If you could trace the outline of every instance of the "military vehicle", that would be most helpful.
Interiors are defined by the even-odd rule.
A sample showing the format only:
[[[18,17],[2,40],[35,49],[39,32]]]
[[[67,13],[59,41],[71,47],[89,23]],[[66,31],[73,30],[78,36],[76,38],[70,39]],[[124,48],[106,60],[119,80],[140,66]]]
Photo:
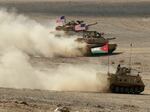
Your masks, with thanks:
[[[117,48],[117,44],[109,44],[109,41],[114,39],[116,38],[105,38],[103,37],[104,33],[100,33],[96,31],[85,31],[84,30],[83,35],[81,38],[77,38],[76,41],[81,42],[83,42],[87,44],[87,54],[101,54],[101,53],[105,54],[103,53],[108,54],[108,53],[110,54]],[[104,47],[104,51],[103,49]]]
[[[72,21],[68,22],[61,26],[57,26],[56,29],[58,31],[65,31],[67,33],[72,31],[73,32],[78,32],[87,31],[89,27],[90,26],[98,24],[96,23],[98,22],[90,24],[85,24],[84,21],[80,21],[78,20],[76,21]],[[75,28],[76,25],[82,25],[80,24],[85,25],[85,28],[77,31]]]
[[[144,91],[145,86],[142,80],[141,76],[140,76],[138,71],[130,68],[125,67],[121,67],[120,64],[118,66],[115,74],[111,73],[108,73],[108,79],[110,86],[109,88],[111,92],[115,93],[119,93],[134,94],[139,94]]]
[[[75,40],[82,43],[83,42],[87,44],[85,55],[89,55],[102,54],[109,54],[107,53],[111,54],[117,47],[117,44],[109,44],[109,41],[114,39],[116,38],[104,38],[103,35],[105,33],[100,33],[96,31],[88,31],[89,26],[96,25],[97,23],[98,22],[90,24],[85,24],[84,21],[80,21],[78,20],[76,21],[72,21],[65,23],[61,26],[57,26],[56,29],[58,31],[64,31],[67,35],[66,37],[71,35],[75,35],[80,37]],[[79,25],[85,25],[82,27],[83,26],[79,26],[79,28],[77,28],[75,27]],[[61,34],[58,34],[55,36],[60,37],[61,37]],[[81,49],[82,51],[82,48],[78,48]],[[108,47],[108,51],[107,49]]]

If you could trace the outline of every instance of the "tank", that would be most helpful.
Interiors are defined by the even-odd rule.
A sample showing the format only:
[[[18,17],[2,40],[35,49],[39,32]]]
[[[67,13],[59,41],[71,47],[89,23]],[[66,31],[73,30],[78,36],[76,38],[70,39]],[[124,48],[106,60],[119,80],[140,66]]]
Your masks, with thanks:
[[[140,75],[139,76],[139,72],[137,70],[125,67],[121,67],[120,64],[118,66],[115,74],[110,74],[109,72],[108,77],[108,79],[110,86],[109,88],[111,92],[115,93],[119,93],[134,94],[139,94],[144,91],[145,86]]]
[[[70,34],[71,31],[71,33],[76,32],[80,32],[87,31],[90,26],[98,24],[96,23],[98,22],[90,24],[85,24],[84,21],[76,20],[78,21],[72,21],[68,22],[61,26],[57,26],[56,29],[58,31],[66,31],[64,32]],[[75,26],[77,25],[81,25],[82,24],[86,26],[85,29],[83,29],[76,31]]]
[[[117,44],[110,44],[109,41],[117,38],[105,38],[103,37],[104,33],[100,33],[96,31],[85,31],[84,30],[83,35],[81,38],[77,38],[76,41],[80,42],[84,42],[87,43],[87,54],[95,54],[93,55],[98,54],[106,54],[110,53],[109,54],[113,53],[114,49],[115,51],[117,47]],[[102,52],[103,47],[107,46],[105,45],[108,44],[108,51],[106,52]]]

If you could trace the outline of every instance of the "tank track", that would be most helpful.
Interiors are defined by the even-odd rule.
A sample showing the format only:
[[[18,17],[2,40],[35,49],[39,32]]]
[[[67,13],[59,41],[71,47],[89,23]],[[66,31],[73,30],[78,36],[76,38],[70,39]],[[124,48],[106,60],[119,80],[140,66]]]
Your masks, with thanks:
[[[144,88],[142,87],[135,86],[131,87],[117,86],[112,86],[110,89],[112,93],[119,93],[132,94],[139,94],[144,91]]]

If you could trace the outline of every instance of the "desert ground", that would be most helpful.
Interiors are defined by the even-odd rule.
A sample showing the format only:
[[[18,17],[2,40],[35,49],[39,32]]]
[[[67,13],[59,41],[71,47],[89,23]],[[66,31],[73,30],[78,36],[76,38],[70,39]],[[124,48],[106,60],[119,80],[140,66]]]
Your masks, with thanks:
[[[5,15],[9,16],[13,12],[18,15],[22,15],[49,29],[50,22],[55,20],[61,15],[65,15],[68,20],[74,20],[81,19],[88,23],[98,22],[98,24],[90,27],[90,29],[105,33],[105,37],[116,37],[115,40],[110,41],[110,43],[116,43],[118,46],[114,54],[109,56],[111,69],[115,70],[118,64],[129,65],[130,51],[131,50],[130,45],[132,42],[132,68],[136,69],[141,72],[141,75],[145,85],[145,91],[139,95],[121,94],[114,94],[109,92],[105,92],[101,87],[95,87],[95,84],[90,75],[94,73],[104,71],[106,74],[107,70],[108,56],[94,56],[90,57],[84,56],[57,56],[41,55],[35,56],[32,52],[32,46],[27,44],[28,48],[21,50],[25,56],[21,57],[22,61],[16,62],[11,60],[19,60],[18,55],[12,55],[8,53],[4,58],[0,59],[2,64],[6,62],[6,67],[10,67],[10,63],[12,68],[4,70],[2,67],[5,65],[0,64],[1,67],[0,72],[0,112],[7,112],[53,112],[59,106],[65,107],[69,108],[70,112],[150,112],[150,46],[150,4],[149,0],[111,0],[96,0],[92,1],[88,0],[83,1],[75,0],[66,1],[60,0],[56,1],[48,0],[41,1],[35,0],[31,1],[7,0],[8,1],[0,0],[0,7],[7,9],[9,13],[4,15],[0,12],[0,19]],[[12,23],[10,22],[7,27],[13,28],[11,30],[17,29],[19,33],[18,27],[11,27]],[[46,73],[39,77],[35,76],[37,72]],[[47,49],[39,49],[45,53]],[[24,40],[19,42],[24,46]],[[35,32],[34,27],[33,28],[33,32],[31,29],[31,34]],[[6,44],[11,45],[12,40]],[[31,51],[31,54],[23,51]],[[16,33],[12,33],[11,38]],[[15,18],[12,22],[16,23]],[[68,79],[67,74],[71,75]],[[38,32],[44,29],[40,28]],[[2,45],[0,42],[0,49]],[[19,56],[22,56],[19,52]],[[13,59],[8,58],[9,56]],[[26,60],[26,55],[27,57],[27,63]],[[46,75],[51,75],[50,77]],[[103,75],[101,81],[103,80]]]

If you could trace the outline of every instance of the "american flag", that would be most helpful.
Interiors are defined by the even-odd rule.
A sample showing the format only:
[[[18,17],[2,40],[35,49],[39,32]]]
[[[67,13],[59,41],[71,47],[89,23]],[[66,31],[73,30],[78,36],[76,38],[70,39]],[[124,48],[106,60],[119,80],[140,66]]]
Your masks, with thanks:
[[[64,24],[66,21],[65,16],[63,16],[59,17],[56,21],[56,23],[60,25],[64,25]]]
[[[87,29],[87,26],[84,24],[79,24],[75,26],[75,31],[83,31]]]

